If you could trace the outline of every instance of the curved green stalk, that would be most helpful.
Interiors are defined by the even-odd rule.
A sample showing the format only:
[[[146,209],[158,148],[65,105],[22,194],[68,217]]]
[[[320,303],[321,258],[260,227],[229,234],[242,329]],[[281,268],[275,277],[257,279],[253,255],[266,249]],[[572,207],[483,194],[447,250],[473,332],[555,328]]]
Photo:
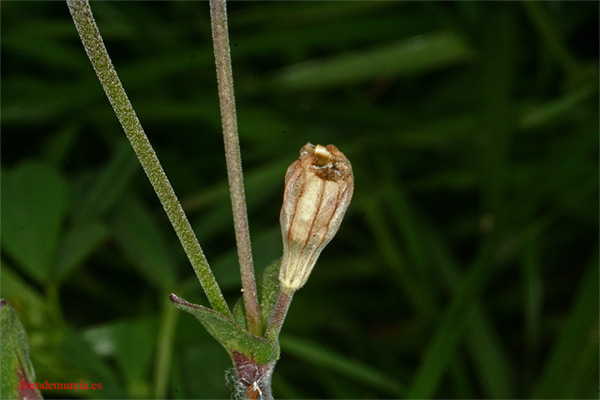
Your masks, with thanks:
[[[161,202],[179,238],[212,307],[223,315],[232,316],[229,309],[194,233],[167,177],[136,115],[113,66],[93,17],[88,0],[66,0],[70,11],[85,49],[112,106],[142,166]]]

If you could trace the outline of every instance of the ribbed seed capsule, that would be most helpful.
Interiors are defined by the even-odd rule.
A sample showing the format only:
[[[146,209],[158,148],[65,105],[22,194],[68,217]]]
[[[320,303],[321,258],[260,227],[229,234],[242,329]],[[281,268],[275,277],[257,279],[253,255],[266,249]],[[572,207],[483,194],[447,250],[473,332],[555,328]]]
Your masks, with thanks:
[[[321,252],[337,232],[350,201],[353,193],[354,179],[350,162],[334,145],[322,146],[308,143],[300,149],[300,158],[291,165],[286,172],[284,200],[280,218],[283,240],[283,255],[279,277],[281,285],[291,290],[297,290],[305,284]]]

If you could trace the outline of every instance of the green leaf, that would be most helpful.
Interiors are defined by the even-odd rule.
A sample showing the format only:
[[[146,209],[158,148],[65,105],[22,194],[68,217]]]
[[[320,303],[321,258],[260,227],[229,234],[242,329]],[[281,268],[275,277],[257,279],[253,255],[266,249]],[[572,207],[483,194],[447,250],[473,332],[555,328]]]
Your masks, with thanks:
[[[2,299],[0,303],[0,337],[2,338],[0,371],[0,398],[5,399],[20,399],[24,398],[33,399],[41,399],[41,395],[37,389],[20,389],[20,382],[30,383],[35,382],[35,373],[29,357],[29,347],[27,335],[14,309],[10,306],[6,300]]]
[[[96,222],[90,222],[85,224],[73,226],[67,233],[62,243],[57,262],[56,271],[56,276],[60,281],[71,273],[104,241],[108,235],[108,228],[103,224]]]
[[[405,389],[397,380],[369,366],[357,361],[335,353],[325,348],[308,341],[291,337],[283,334],[280,338],[281,344],[285,353],[291,354],[306,361],[349,377],[355,380],[386,392],[394,397],[398,397],[402,396]]]
[[[48,305],[44,298],[35,288],[31,283],[26,281],[2,260],[0,260],[1,279],[0,280],[0,292],[5,299],[14,304],[20,309],[27,310],[26,316],[21,316],[28,326],[40,327],[47,323],[51,318],[47,311]]]
[[[281,262],[281,258],[279,258],[266,267],[259,278],[257,285],[258,297],[261,316],[261,320],[262,326],[267,327],[269,320],[277,301],[279,294],[279,271]]]
[[[247,322],[245,312],[245,305],[243,299],[243,297],[240,297],[236,303],[234,307],[232,312],[235,323],[244,329],[247,329]]]
[[[467,334],[470,338],[466,343],[475,373],[479,376],[482,383],[482,389],[488,398],[514,398],[514,368],[510,363],[505,349],[490,319],[479,298],[472,300],[473,304],[472,308],[467,315]],[[426,234],[430,236],[422,240],[427,244],[432,256],[432,259],[437,266],[436,274],[443,279],[450,292],[456,290],[460,285],[461,276],[459,272],[460,268],[445,239],[433,226],[429,226]]]
[[[145,382],[152,366],[152,355],[155,348],[156,336],[158,329],[156,318],[137,318],[135,319],[110,322],[104,325],[94,327],[85,331],[83,335],[85,340],[93,347],[96,352],[101,352],[114,358],[119,369],[120,376],[124,377],[127,384],[129,395],[133,398],[149,398],[152,388]]]
[[[132,263],[147,280],[159,288],[168,290],[175,282],[175,266],[168,246],[161,230],[144,204],[133,196],[127,196],[120,202],[116,211],[113,226],[113,233],[118,243],[130,259]]]
[[[67,328],[63,333],[59,346],[58,355],[62,364],[77,372],[81,378],[90,382],[98,382],[102,384],[102,390],[91,394],[92,397],[100,393],[102,398],[125,398],[125,394],[118,380],[113,368],[102,358],[98,355],[85,339],[82,334],[71,329]],[[78,394],[72,393],[74,397]]]
[[[467,60],[470,55],[470,49],[463,39],[453,33],[441,32],[417,36],[409,39],[400,41],[387,46],[345,55],[330,59],[302,63],[289,68],[274,78],[274,83],[281,88],[303,90],[336,87],[372,80],[402,75],[420,73]]]
[[[277,342],[253,335],[234,323],[234,321],[211,309],[198,305],[190,303],[182,299],[171,293],[171,300],[176,307],[193,315],[198,319],[207,330],[227,351],[231,355],[236,352],[249,356],[262,366],[276,361],[279,357],[279,347]]]
[[[582,278],[570,311],[562,324],[563,326],[550,354],[541,376],[532,394],[531,398],[565,398],[561,393],[564,389],[564,380],[576,366],[576,361],[589,343],[597,339],[598,315],[598,283],[599,273],[598,258],[594,257],[586,273]]]
[[[126,140],[122,140],[116,148],[115,153],[112,158],[100,172],[93,185],[85,195],[80,206],[74,210],[73,221],[77,223],[100,217],[114,206],[126,189],[135,172],[139,170],[138,164],[130,145]]]
[[[407,394],[407,398],[428,398],[433,397],[448,366],[455,354],[459,343],[464,333],[468,316],[474,305],[474,301],[490,277],[493,265],[492,256],[492,242],[489,238],[483,245],[472,265],[454,291],[452,298],[439,319],[436,329],[424,354],[420,365],[415,374],[412,385]]]
[[[270,317],[276,304],[279,293],[279,273],[281,258],[279,258],[266,267],[261,274],[257,282],[257,288],[261,319],[261,323],[264,328],[268,325]],[[245,305],[241,296],[236,303],[233,310],[234,321],[240,326],[246,328]]]
[[[1,212],[2,247],[29,275],[40,283],[44,283],[50,278],[55,259],[62,224],[67,211],[68,203],[68,187],[66,182],[60,174],[52,168],[41,164],[28,162],[20,165],[13,171],[5,173],[2,180],[2,192],[3,206]]]
[[[69,156],[69,152],[73,147],[80,131],[80,126],[76,123],[73,122],[62,127],[53,135],[47,139],[42,150],[43,158],[47,163],[58,168],[63,165]]]

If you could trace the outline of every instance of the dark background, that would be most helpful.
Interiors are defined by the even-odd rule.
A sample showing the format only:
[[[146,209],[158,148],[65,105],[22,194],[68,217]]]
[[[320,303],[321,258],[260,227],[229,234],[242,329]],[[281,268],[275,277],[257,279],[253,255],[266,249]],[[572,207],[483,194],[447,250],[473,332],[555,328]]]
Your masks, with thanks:
[[[233,65],[253,251],[257,271],[282,254],[278,220],[285,170],[305,143],[334,144],[350,158],[355,172],[355,195],[338,235],[324,251],[307,285],[296,295],[282,332],[282,354],[272,382],[276,398],[388,398],[411,397],[464,398],[598,398],[598,2],[549,2],[234,2],[229,5]],[[231,366],[226,353],[192,317],[177,310],[167,301],[170,292],[207,304],[184,253],[130,147],[83,50],[64,2],[2,2],[2,294],[16,309],[27,330],[38,382],[102,382],[102,391],[44,392],[44,397],[135,398],[229,398],[224,371]],[[145,129],[185,209],[229,303],[235,303],[240,289],[220,124],[207,2],[93,2],[92,8],[116,68]]]

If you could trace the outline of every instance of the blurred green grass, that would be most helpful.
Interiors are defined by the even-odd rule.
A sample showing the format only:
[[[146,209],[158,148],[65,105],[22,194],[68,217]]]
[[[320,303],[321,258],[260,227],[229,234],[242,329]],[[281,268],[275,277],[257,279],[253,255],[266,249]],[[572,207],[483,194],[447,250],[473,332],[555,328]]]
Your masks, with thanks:
[[[356,177],[355,197],[339,233],[324,252],[307,286],[296,296],[283,331],[282,354],[272,385],[279,398],[598,398],[598,2],[234,2],[229,5],[233,64],[253,250],[258,271],[281,254],[278,220],[285,170],[305,142],[337,145],[352,161]],[[171,291],[206,304],[188,262],[109,105],[80,44],[65,4],[58,2],[2,2],[2,295],[14,305],[29,335],[33,362],[39,381],[104,383],[102,392],[44,392],[46,398],[228,398],[224,371],[231,366],[226,354],[191,317],[173,311],[166,298]],[[230,304],[238,300],[240,287],[222,144],[207,2],[93,2],[92,7],[117,71],[179,197]]]

